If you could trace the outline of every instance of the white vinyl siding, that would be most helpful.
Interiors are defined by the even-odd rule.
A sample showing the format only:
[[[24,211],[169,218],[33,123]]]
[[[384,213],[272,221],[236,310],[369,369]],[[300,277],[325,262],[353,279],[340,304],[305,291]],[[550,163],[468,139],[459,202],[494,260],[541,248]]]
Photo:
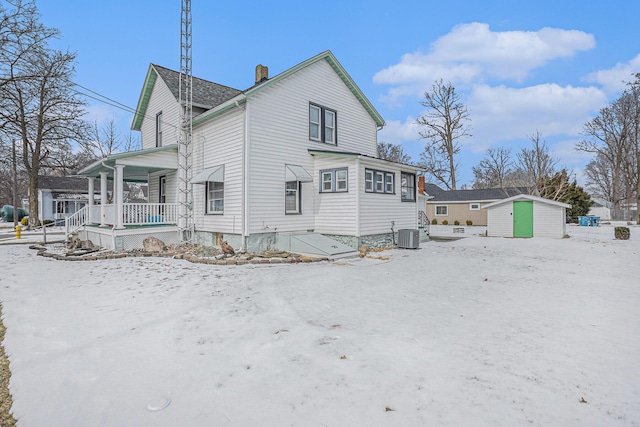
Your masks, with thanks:
[[[367,111],[326,61],[321,60],[254,94],[247,100],[250,146],[249,158],[250,202],[250,233],[264,233],[267,226],[280,232],[318,229],[315,224],[355,232],[355,224],[334,219],[328,212],[332,208],[326,204],[322,206],[319,222],[314,217],[316,198],[319,194],[319,170],[341,167],[338,163],[314,165],[314,159],[307,150],[312,149],[357,152],[372,156],[376,156],[376,125]],[[301,182],[301,215],[286,215],[283,208],[284,163],[299,165],[311,173],[314,182]],[[337,145],[330,145],[309,139],[309,102],[337,111]],[[355,197],[350,191],[331,195],[331,203],[341,211],[340,204],[355,208]],[[348,181],[355,183],[353,173],[350,169]]]
[[[565,211],[562,207],[536,201],[534,201],[533,212],[533,237],[541,237],[562,238],[565,234],[565,226],[566,222]]]
[[[213,119],[194,129],[193,142],[193,176],[205,169],[218,166],[224,166],[224,209],[222,214],[208,215],[205,196],[207,185],[203,184],[192,184],[194,204],[194,224],[197,230],[233,234],[238,234],[242,232],[243,156],[244,115],[242,109],[238,108]]]
[[[177,101],[163,80],[158,76],[155,82],[153,90],[149,98],[146,114],[142,121],[141,128],[142,149],[147,149],[156,147],[156,115],[162,112],[162,146],[172,145],[177,143],[180,112],[179,105]]]
[[[373,192],[365,191],[366,179],[361,178],[359,191],[360,193],[360,235],[363,236],[374,234],[391,233],[391,222],[394,221],[394,230],[405,229],[413,229],[417,228],[418,203],[402,203],[400,192],[396,191],[392,194],[382,194]],[[378,164],[366,164],[369,162],[361,161],[361,168],[360,173],[362,177],[366,178],[365,170],[375,170],[381,166]],[[395,176],[400,176],[401,170],[388,169],[387,172],[391,173]]]
[[[513,203],[503,203],[505,204],[495,206],[487,209],[487,222],[488,226],[487,230],[489,236],[500,237],[513,237]]]
[[[160,177],[164,175],[166,184],[165,195],[166,203],[177,203],[177,178],[176,171],[171,170],[150,174],[149,177],[148,187],[149,195],[148,200],[152,203],[157,203],[160,199],[160,192],[159,187]]]
[[[347,173],[347,180],[350,186],[349,191],[329,192],[315,192],[314,210],[315,218],[314,230],[319,233],[345,235],[355,235],[356,231],[356,195],[352,187],[356,181],[354,161],[351,159],[342,159],[331,157],[316,156],[315,160],[316,176],[320,176],[320,171],[327,171],[334,172],[343,171]]]

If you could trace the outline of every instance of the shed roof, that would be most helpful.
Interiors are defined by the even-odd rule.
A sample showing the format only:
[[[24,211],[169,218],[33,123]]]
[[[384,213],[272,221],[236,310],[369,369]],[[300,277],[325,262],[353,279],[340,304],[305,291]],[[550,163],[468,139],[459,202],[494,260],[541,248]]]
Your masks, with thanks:
[[[510,203],[514,201],[526,201],[528,200],[566,208],[569,209],[572,205],[564,203],[540,197],[527,194],[520,194],[514,196],[497,201],[486,205],[481,208],[488,209],[507,203]]]

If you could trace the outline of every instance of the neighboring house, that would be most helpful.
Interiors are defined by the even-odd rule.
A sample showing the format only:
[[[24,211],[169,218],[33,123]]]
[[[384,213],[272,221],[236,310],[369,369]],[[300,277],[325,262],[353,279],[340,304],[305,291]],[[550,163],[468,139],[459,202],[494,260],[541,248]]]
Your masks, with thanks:
[[[89,204],[88,184],[86,178],[45,176],[38,176],[38,217],[41,223],[46,220],[56,221],[63,220],[77,212]],[[109,185],[108,190],[110,194],[113,186]]]
[[[452,190],[443,190],[435,184],[425,183],[425,192],[428,196],[426,202],[426,214],[430,221],[436,220],[439,225],[445,220],[452,226],[457,219],[461,225],[465,225],[467,220],[471,220],[473,225],[487,226],[487,211],[482,209],[485,205],[519,194],[526,194],[529,190],[525,187],[496,188],[484,189]]]
[[[613,203],[600,199],[592,199],[593,203],[588,212],[589,216],[599,216],[601,221],[608,221],[612,220],[612,215]]]
[[[540,237],[563,238],[566,234],[566,209],[571,209],[571,205],[535,196],[525,194],[521,194],[488,204],[482,208],[487,211],[488,222],[487,227],[487,235],[494,237]]]
[[[272,247],[295,250],[299,243],[305,248],[324,242],[317,234],[332,238],[351,249],[366,243],[373,247],[392,244],[391,230],[416,229],[418,221],[417,174],[423,169],[377,158],[377,132],[385,124],[381,116],[332,54],[327,50],[269,79],[265,66],[257,66],[255,84],[244,91],[193,78],[193,126],[190,170],[178,159],[186,153],[178,142],[180,132],[179,73],[154,64],[150,65],[142,90],[132,128],[141,132],[143,150],[108,157],[85,168],[80,174],[96,178],[149,182],[148,206],[158,214],[148,215],[167,227],[176,225],[182,234],[187,228],[196,243],[215,245],[224,239],[237,249],[255,251]],[[106,210],[93,216],[92,223],[113,224],[116,230],[144,222],[138,214],[136,222],[128,222],[130,206],[119,199],[116,190],[115,215]],[[183,203],[190,193],[193,199]],[[185,213],[187,204],[192,210]]]

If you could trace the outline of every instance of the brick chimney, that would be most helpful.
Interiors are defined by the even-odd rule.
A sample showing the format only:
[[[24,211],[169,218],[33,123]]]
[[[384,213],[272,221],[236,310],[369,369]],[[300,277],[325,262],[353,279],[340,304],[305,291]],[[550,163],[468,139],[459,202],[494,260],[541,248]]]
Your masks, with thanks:
[[[425,188],[425,179],[424,175],[422,175],[418,177],[418,194],[424,194]]]
[[[260,64],[256,66],[255,75],[255,83],[257,84],[262,82],[268,80],[268,67],[261,64]]]

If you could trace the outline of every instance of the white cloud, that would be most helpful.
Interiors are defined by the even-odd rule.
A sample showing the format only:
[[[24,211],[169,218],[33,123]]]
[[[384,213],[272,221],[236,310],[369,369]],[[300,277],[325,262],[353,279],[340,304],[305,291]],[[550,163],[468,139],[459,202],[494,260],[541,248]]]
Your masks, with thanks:
[[[474,140],[491,144],[503,140],[523,138],[538,130],[547,136],[560,135],[576,135],[581,131],[584,124],[600,108],[607,103],[606,94],[594,87],[586,87],[560,86],[556,84],[543,84],[522,88],[511,88],[503,86],[493,87],[485,85],[479,85],[474,88],[469,98],[468,105],[472,119]]]
[[[519,89],[502,86],[494,87],[486,85],[479,85],[474,88],[467,103],[471,120],[470,124],[472,137],[460,142],[472,153],[484,153],[487,148],[513,140],[524,140],[539,130],[545,138],[578,135],[582,130],[584,124],[603,106],[607,104],[607,97],[602,91],[594,87],[586,87],[560,86],[556,84],[544,84]],[[416,118],[409,116],[404,121],[390,120],[379,134],[379,140],[395,143],[403,142],[410,153],[414,145],[422,147],[423,143],[418,143],[420,126],[415,124]],[[569,149],[565,147],[558,157],[569,158]],[[579,156],[579,153],[572,153],[572,157]]]
[[[505,79],[517,81],[521,81],[535,68],[542,66],[551,60],[571,56],[580,51],[592,49],[596,45],[593,35],[581,31],[550,28],[544,28],[538,31],[521,31],[493,32],[486,23],[459,24],[448,34],[439,38],[431,46],[429,52],[425,53],[420,51],[403,55],[400,62],[376,73],[373,79],[375,83],[401,86],[391,90],[387,98],[392,100],[418,86],[423,90],[441,78],[454,84],[465,85],[476,82],[482,82],[489,78]]]
[[[634,80],[632,74],[640,72],[640,54],[626,63],[618,63],[612,68],[591,73],[585,77],[585,81],[594,82],[601,84],[606,92],[610,94],[616,93],[621,91],[626,87],[626,83]]]

